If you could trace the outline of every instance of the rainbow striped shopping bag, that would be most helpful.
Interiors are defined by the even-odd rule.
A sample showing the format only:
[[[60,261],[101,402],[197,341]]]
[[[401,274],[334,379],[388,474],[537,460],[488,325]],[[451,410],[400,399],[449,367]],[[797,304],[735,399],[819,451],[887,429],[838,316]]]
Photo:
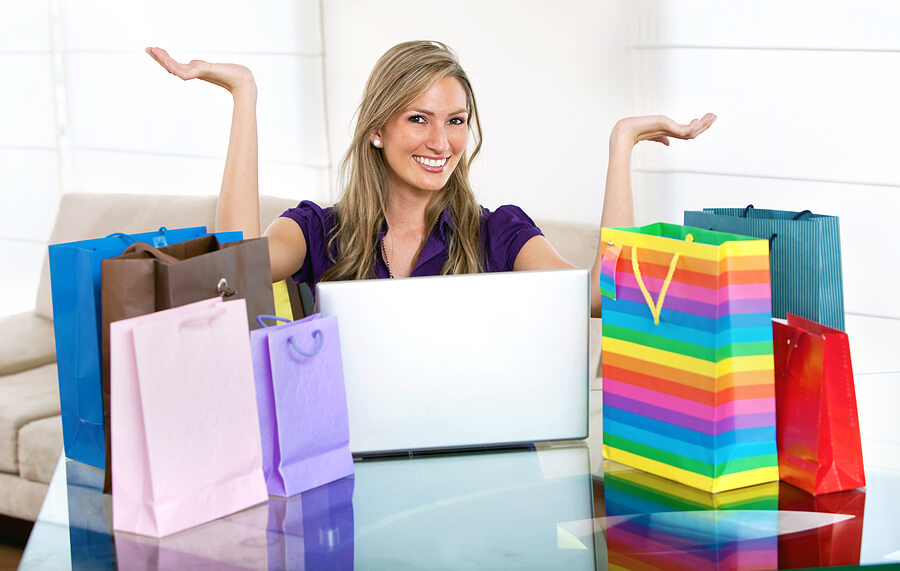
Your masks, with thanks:
[[[602,319],[603,447],[604,457],[711,493],[778,480],[768,244],[766,240],[658,222],[641,228],[602,228],[603,259],[600,285],[603,292]]]

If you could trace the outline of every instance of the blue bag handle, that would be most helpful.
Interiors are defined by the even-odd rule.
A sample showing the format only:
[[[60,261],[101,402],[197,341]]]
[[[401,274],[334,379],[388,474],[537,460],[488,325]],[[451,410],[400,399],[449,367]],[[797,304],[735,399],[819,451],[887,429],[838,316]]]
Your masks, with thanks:
[[[161,226],[158,231],[161,235],[152,239],[152,245],[155,247],[160,247],[168,245],[167,236],[168,230],[165,226]],[[106,238],[112,238],[117,237],[126,241],[129,245],[134,243],[137,241],[131,236],[121,232],[115,232],[106,236]]]
[[[299,354],[305,357],[310,358],[318,354],[322,349],[324,342],[324,333],[319,329],[317,329],[312,332],[312,336],[317,342],[315,347],[312,351],[308,352],[305,351],[298,346],[294,340],[293,336],[288,338],[288,341],[292,348]]]

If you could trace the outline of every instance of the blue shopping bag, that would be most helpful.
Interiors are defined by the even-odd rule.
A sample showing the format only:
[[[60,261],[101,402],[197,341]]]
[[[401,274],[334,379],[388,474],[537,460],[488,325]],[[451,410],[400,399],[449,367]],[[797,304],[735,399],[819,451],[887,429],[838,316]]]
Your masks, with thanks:
[[[101,314],[100,291],[101,260],[119,255],[131,244],[140,241],[159,246],[180,242],[209,234],[205,226],[169,230],[164,227],[156,231],[130,235],[119,233],[102,238],[50,245],[49,250],[51,288],[65,457],[103,469],[106,457],[103,418],[103,401],[101,387]],[[221,243],[242,240],[242,232],[216,233]]]

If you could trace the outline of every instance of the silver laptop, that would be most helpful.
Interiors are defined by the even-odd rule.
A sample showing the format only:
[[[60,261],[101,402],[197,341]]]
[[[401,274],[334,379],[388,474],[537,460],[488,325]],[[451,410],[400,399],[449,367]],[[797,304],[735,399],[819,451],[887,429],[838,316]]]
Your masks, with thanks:
[[[589,277],[588,270],[554,270],[318,283],[317,294],[320,313],[338,318],[348,405],[351,450],[355,455],[513,445],[519,443],[588,437]]]

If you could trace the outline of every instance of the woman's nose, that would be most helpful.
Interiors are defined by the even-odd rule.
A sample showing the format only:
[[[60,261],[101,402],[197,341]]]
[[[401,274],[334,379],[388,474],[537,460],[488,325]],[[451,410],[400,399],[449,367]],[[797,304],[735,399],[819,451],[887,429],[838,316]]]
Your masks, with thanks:
[[[426,142],[426,146],[433,152],[437,154],[445,154],[449,149],[449,140],[447,135],[445,126],[440,124],[433,124],[429,132],[429,136]]]

